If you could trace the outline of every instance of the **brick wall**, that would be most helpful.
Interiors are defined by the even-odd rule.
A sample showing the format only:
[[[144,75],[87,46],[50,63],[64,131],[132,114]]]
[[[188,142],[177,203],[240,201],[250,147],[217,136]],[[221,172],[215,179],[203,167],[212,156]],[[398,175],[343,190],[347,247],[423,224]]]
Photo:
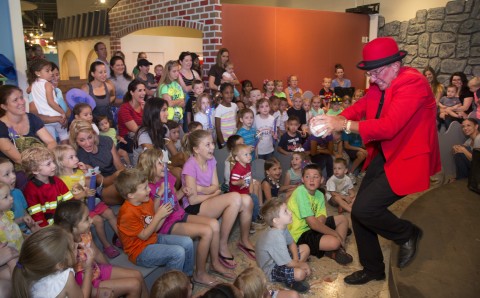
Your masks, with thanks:
[[[222,40],[221,5],[219,0],[121,0],[109,11],[111,51],[121,50],[121,45],[120,38],[138,30],[149,28],[164,26],[176,26],[201,30],[203,34],[203,54],[204,58],[203,71],[203,77],[206,77],[209,69],[215,62],[217,50],[221,48]]]

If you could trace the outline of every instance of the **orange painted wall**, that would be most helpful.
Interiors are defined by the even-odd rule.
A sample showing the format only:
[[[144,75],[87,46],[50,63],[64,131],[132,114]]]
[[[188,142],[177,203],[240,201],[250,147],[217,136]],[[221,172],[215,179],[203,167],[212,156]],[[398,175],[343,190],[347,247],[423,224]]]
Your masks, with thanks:
[[[299,78],[299,86],[304,90],[310,90],[317,94],[320,89],[323,78],[327,76],[334,78],[334,65],[339,62],[345,67],[346,78],[352,80],[352,85],[363,89],[365,82],[364,72],[356,69],[356,64],[361,60],[362,44],[362,36],[368,36],[369,24],[369,17],[365,15],[320,11],[270,7],[222,4],[222,33],[223,45],[230,50],[230,59],[234,62],[236,74],[240,80],[249,79],[253,82],[254,86],[261,89],[262,81],[266,78],[283,80],[286,88],[286,79],[289,74],[297,74]]]

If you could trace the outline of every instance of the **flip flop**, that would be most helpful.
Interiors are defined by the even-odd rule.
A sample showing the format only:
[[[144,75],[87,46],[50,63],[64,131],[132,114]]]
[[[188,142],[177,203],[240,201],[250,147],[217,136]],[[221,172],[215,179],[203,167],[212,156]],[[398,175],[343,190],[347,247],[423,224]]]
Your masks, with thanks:
[[[212,268],[210,270],[210,274],[214,275],[229,281],[234,281],[236,278],[237,277],[235,273],[233,272],[230,273],[228,272],[223,273],[216,270]]]
[[[227,262],[228,261],[234,261],[234,257],[226,257],[222,255],[219,252],[219,260],[221,264],[225,267],[229,269],[235,269],[237,265],[237,264],[232,265],[231,263]]]
[[[217,285],[221,283],[220,281],[216,280],[217,281],[212,281],[208,283],[204,283],[196,280],[192,277],[191,280],[193,283],[203,287],[210,288],[212,288]]]
[[[237,243],[237,247],[249,258],[252,260],[256,260],[255,251],[254,249],[251,249],[245,246],[241,243],[239,243],[241,242]]]

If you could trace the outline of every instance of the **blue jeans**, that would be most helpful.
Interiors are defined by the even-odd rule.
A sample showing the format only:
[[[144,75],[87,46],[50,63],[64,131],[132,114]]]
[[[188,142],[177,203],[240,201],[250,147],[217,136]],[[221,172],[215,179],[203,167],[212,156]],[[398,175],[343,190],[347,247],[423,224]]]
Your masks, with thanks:
[[[165,266],[171,269],[176,269],[184,272],[188,276],[193,276],[194,252],[193,242],[191,238],[185,236],[171,235],[158,234],[158,238],[156,244],[151,244],[144,248],[144,249],[136,259],[137,265],[145,267]]]
[[[454,153],[454,157],[456,172],[456,179],[461,179],[468,178],[471,168],[471,161],[466,157],[464,153],[456,153],[455,155]],[[468,147],[467,150],[471,152],[471,151]]]

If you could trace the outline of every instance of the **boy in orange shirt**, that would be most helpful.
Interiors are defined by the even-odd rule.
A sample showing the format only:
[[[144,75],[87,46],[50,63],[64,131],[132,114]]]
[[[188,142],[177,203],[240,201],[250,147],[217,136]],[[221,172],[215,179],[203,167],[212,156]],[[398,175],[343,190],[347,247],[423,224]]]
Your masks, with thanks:
[[[115,182],[115,186],[118,192],[125,200],[119,211],[118,216],[117,225],[120,239],[124,247],[124,251],[128,256],[130,261],[140,266],[149,267],[160,266],[164,265],[170,269],[174,269],[182,271],[190,277],[193,273],[194,250],[192,240],[188,237],[184,236],[157,234],[157,232],[163,223],[165,219],[173,210],[170,204],[161,205],[155,213],[154,208],[154,201],[149,197],[150,191],[147,179],[138,169],[126,169],[120,173]],[[155,198],[156,201],[161,198]]]

